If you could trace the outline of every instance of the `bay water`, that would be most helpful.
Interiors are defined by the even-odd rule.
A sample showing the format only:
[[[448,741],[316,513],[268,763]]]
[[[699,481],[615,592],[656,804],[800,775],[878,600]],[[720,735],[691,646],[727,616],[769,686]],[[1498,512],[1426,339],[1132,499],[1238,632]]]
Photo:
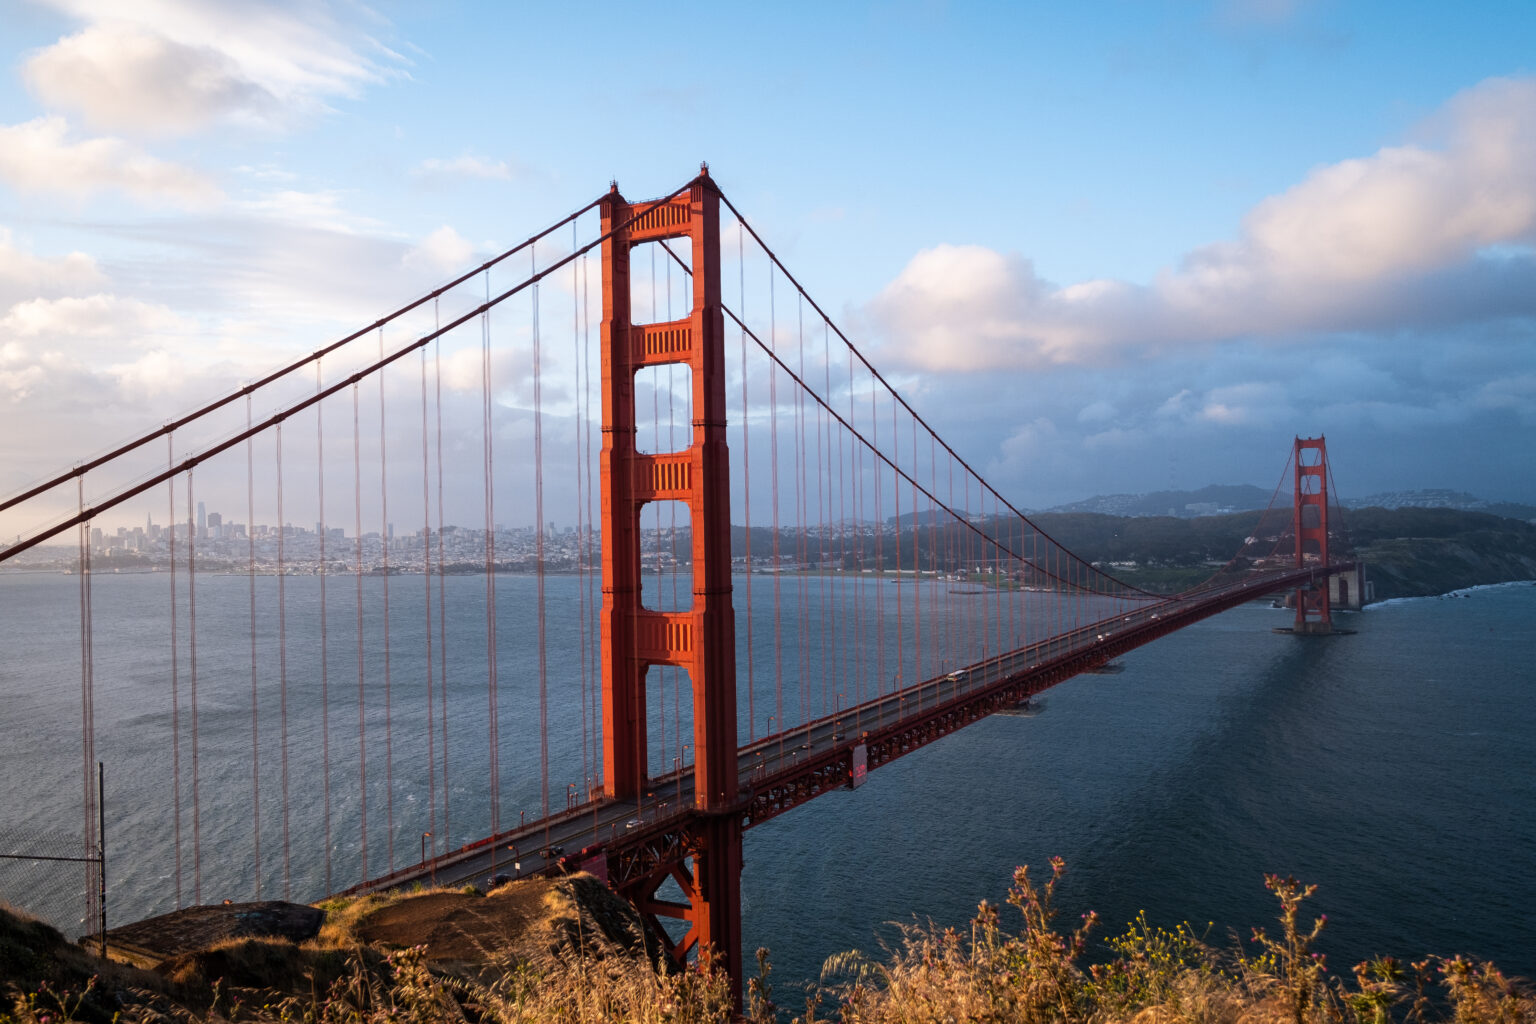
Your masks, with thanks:
[[[1046,693],[1038,716],[995,716],[876,771],[859,791],[832,793],[747,833],[743,885],[744,944],[771,948],[780,992],[816,977],[828,954],[896,941],[895,921],[964,925],[981,898],[1000,902],[1017,864],[1043,878],[1057,854],[1068,864],[1058,901],[1066,924],[1093,908],[1113,935],[1143,908],[1152,924],[1188,922],[1219,945],[1275,918],[1266,871],[1319,884],[1311,907],[1330,916],[1321,946],[1339,970],[1370,954],[1466,953],[1492,959],[1513,974],[1536,975],[1536,636],[1536,585],[1515,583],[1442,598],[1389,602],[1338,620],[1354,634],[1309,639],[1273,633],[1289,616],[1258,604],[1241,607],[1132,652],[1119,673],[1081,676]],[[328,582],[326,659],[318,659],[319,580],[286,577],[283,620],[276,615],[276,578],[200,574],[197,581],[198,705],[195,803],[186,578],[179,583],[174,702],[165,575],[97,576],[90,586],[96,754],[107,766],[109,924],[127,923],[199,899],[316,898],[361,878],[378,873],[483,835],[491,827],[485,577],[445,579],[446,649],[432,647],[433,711],[426,706],[427,596],[423,577],[394,577],[387,649],[380,578]],[[900,588],[860,581],[855,587],[737,578],[739,727],[745,739],[843,707],[901,678],[947,666],[902,630]],[[0,669],[0,842],[21,853],[79,835],[83,788],[79,577],[0,574],[0,619],[11,627]],[[592,779],[597,753],[591,582],[563,576],[546,579],[545,661],[540,673],[532,578],[497,578],[497,826],[560,807]],[[73,865],[0,860],[0,897],[50,919],[72,936],[83,931],[83,874]],[[918,598],[945,621],[945,660],[995,652],[1004,629],[981,595],[934,584]],[[689,760],[686,680],[652,671],[652,774]],[[888,626],[856,637],[857,655],[823,664],[837,610],[879,599]],[[803,588],[775,616],[772,587]],[[541,716],[551,734],[546,775],[538,738]]]

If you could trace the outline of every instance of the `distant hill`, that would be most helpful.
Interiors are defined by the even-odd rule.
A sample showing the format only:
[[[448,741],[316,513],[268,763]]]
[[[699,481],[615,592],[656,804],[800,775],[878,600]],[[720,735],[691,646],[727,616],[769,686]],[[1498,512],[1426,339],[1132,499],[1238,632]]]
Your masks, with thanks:
[[[1447,489],[1421,489],[1380,493],[1357,499],[1345,498],[1341,502],[1347,510],[1373,507],[1388,509],[1417,508],[1439,508],[1460,511],[1476,511],[1502,517],[1536,522],[1536,506],[1506,502],[1490,502],[1465,492],[1452,491]]]
[[[1181,518],[1191,518],[1263,509],[1268,507],[1273,493],[1251,485],[1210,485],[1195,491],[1160,491],[1147,494],[1120,494],[1096,496],[1083,501],[1057,506],[1044,511],[1053,513],[1082,513],[1132,517],[1159,516]]]
[[[1264,509],[1269,506],[1273,493],[1251,485],[1213,485],[1192,491],[1172,490],[1141,494],[1100,495],[1078,502],[1055,506],[1043,511],[1064,514],[1079,513],[1134,517],[1159,517],[1192,518]],[[1512,519],[1536,522],[1536,506],[1509,502],[1491,502],[1468,493],[1444,489],[1418,489],[1373,494],[1362,498],[1343,498],[1338,501],[1346,509],[1382,508],[1391,510],[1409,508],[1441,508],[1459,511],[1475,511]],[[1281,495],[1283,501],[1290,500],[1287,492]]]

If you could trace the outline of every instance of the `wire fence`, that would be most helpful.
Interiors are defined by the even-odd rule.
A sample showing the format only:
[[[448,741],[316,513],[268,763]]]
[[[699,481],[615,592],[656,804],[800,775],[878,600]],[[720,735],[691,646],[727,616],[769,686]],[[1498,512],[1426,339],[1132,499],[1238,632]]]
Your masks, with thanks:
[[[0,891],[19,895],[32,890],[41,878],[68,869],[64,865],[77,864],[84,867],[84,912],[81,918],[82,923],[94,925],[101,955],[106,958],[105,832],[103,828],[97,828],[94,843],[90,838],[67,833],[20,826],[0,826],[0,865],[5,869],[0,876],[6,883]],[[100,814],[104,770],[98,762],[97,810]],[[104,826],[104,819],[97,823]]]

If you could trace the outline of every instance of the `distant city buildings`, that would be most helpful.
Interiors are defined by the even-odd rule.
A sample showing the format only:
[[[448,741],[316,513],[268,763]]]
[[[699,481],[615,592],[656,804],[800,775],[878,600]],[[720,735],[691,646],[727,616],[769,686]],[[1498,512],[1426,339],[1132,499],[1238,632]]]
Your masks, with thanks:
[[[201,502],[197,504],[195,533],[184,522],[162,527],[148,516],[143,527],[92,528],[89,535],[92,558],[109,560],[124,559],[156,567],[169,565],[174,544],[178,562],[184,562],[190,550],[200,568],[256,567],[259,571],[275,571],[279,558],[279,540],[283,571],[299,573],[354,571],[381,571],[387,558],[390,571],[421,572],[428,566],[484,570],[488,547],[498,569],[534,569],[540,540],[534,527],[496,527],[488,546],[485,530],[450,526],[397,536],[393,523],[386,524],[383,532],[365,532],[361,538],[317,521],[312,527],[231,522]],[[577,570],[584,561],[594,568],[600,559],[598,533],[593,529],[560,528],[550,521],[543,538],[543,559],[546,570]],[[29,562],[55,559],[62,553],[41,548]]]

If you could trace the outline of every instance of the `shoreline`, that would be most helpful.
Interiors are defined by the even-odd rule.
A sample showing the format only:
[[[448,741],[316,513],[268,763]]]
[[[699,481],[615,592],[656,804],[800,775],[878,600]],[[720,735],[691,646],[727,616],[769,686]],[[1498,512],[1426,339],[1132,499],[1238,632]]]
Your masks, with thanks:
[[[1536,579],[1524,579],[1485,584],[1477,584],[1456,588],[1440,594],[1390,598],[1365,605],[1362,610],[1376,609],[1410,602],[1433,601],[1466,597],[1475,592],[1499,589],[1536,586]]]

